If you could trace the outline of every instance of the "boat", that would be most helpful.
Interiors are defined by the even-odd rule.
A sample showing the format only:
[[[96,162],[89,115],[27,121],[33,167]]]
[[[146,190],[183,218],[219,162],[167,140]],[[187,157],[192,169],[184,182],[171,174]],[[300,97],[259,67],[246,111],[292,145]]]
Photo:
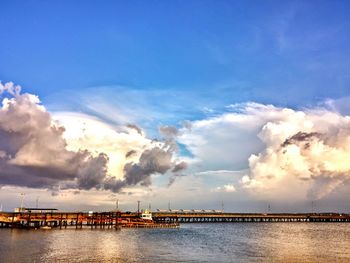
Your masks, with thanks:
[[[149,210],[145,210],[141,213],[140,217],[141,219],[151,222],[153,222],[152,215],[152,214]]]

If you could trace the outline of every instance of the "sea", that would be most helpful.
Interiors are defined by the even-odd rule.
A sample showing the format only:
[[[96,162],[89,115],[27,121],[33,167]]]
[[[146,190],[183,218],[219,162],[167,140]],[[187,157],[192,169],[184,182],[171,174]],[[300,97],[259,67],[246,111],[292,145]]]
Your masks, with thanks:
[[[36,230],[0,229],[0,262],[122,262],[328,262],[350,262],[350,223],[295,223],[289,222],[284,223],[195,223],[181,224],[180,229],[124,229],[120,230],[110,229],[68,229]]]

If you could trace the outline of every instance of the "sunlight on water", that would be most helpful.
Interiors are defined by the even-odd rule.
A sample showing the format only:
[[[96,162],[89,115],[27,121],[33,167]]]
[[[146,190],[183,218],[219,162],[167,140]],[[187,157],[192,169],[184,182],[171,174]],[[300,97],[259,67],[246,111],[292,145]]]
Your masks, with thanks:
[[[227,223],[225,224],[183,224],[180,229],[124,229],[120,231],[112,230],[77,230],[73,229],[61,230],[32,230],[0,229],[0,254],[1,262],[155,262],[294,262],[350,262],[350,229],[348,224],[306,223]]]

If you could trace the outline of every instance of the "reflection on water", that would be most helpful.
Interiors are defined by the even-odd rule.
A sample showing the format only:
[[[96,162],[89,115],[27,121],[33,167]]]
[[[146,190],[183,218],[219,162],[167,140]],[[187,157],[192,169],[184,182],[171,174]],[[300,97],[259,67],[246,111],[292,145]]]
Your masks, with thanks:
[[[180,229],[124,229],[120,231],[112,230],[77,230],[73,229],[61,230],[32,230],[0,229],[0,262],[139,262],[272,262],[350,262],[350,225],[345,223],[226,223],[224,224],[183,224]]]

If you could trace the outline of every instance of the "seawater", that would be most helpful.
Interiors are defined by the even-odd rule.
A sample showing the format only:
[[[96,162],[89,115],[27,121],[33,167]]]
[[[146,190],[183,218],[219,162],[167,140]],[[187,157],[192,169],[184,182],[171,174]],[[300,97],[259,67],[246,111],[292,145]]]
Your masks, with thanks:
[[[88,229],[78,230],[74,229],[34,230],[0,229],[0,262],[156,262],[328,262],[350,262],[350,224],[345,223],[208,223],[206,224],[182,224],[180,229],[123,229],[119,231],[108,229],[102,230],[96,229],[92,230]]]

